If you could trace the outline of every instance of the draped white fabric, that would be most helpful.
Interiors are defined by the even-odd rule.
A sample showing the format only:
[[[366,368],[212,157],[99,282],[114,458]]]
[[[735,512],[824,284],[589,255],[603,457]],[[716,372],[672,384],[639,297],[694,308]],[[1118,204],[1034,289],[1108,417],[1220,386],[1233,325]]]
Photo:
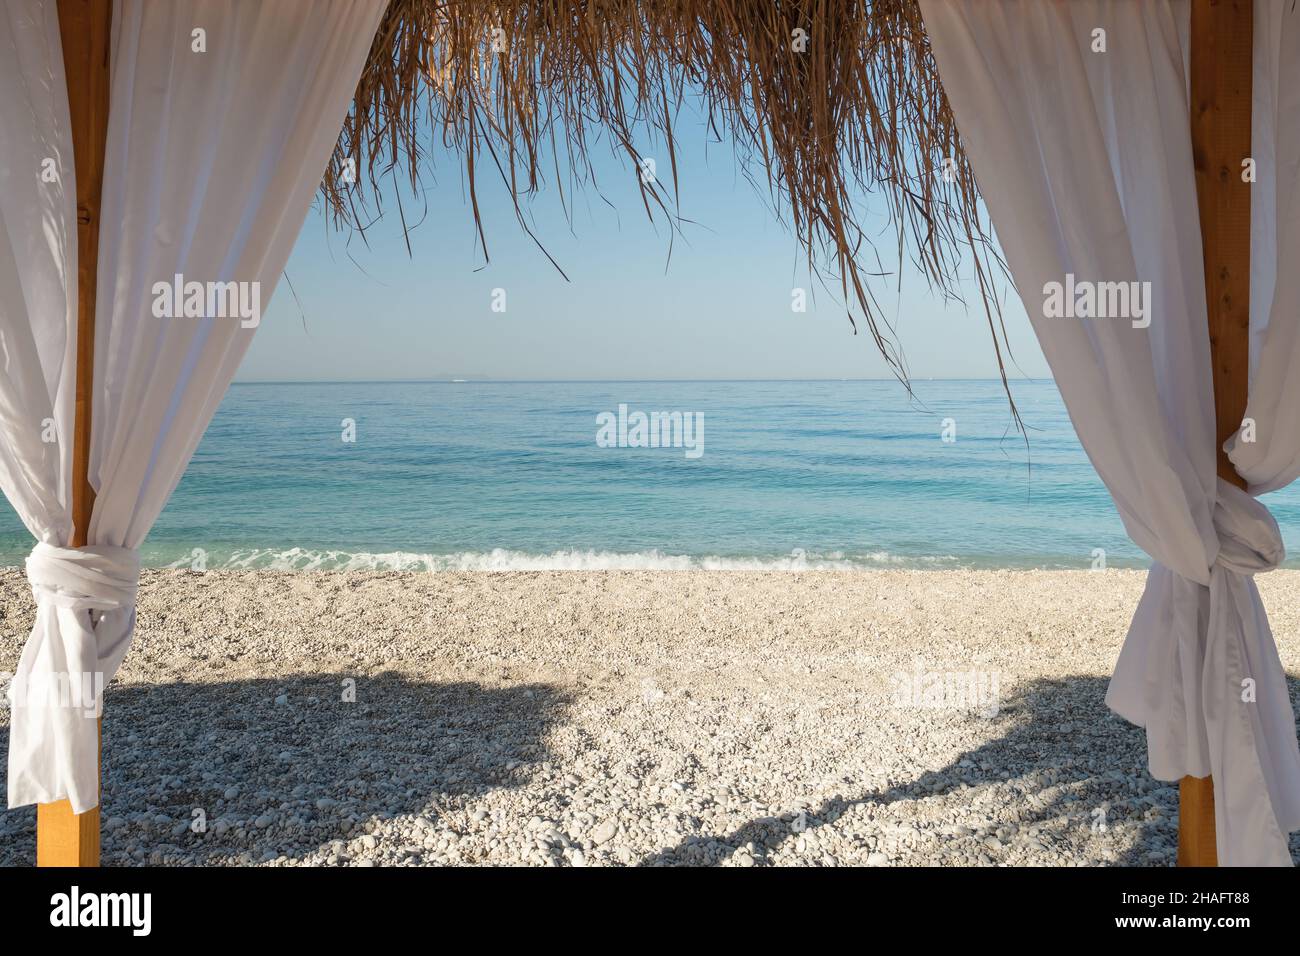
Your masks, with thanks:
[[[98,282],[90,477],[97,494],[86,549],[61,547],[68,542],[77,262],[72,151],[55,0],[9,0],[0,14],[0,486],[39,543],[27,566],[37,605],[36,622],[11,685],[13,703],[7,789],[10,806],[69,798],[76,813],[98,804],[97,688],[114,674],[126,653],[134,621],[138,549],[179,479],[249,344],[301,227],[337,137],[386,0],[117,0],[111,42],[110,119],[105,160]],[[200,315],[166,317],[157,283],[180,291],[161,295],[163,305],[181,301],[195,282],[202,290]],[[67,682],[92,688],[91,707],[76,695],[47,692]],[[43,159],[53,158],[54,182],[42,181]]]
[[[1285,677],[1252,575],[1275,567],[1284,556],[1278,527],[1261,502],[1216,477],[1215,421],[1196,191],[1190,143],[1188,73],[1190,9],[1185,0],[1121,3],[1098,0],[920,0],[934,56],[1007,262],[1084,448],[1112,495],[1129,534],[1154,560],[1106,699],[1114,711],[1147,729],[1150,770],[1159,780],[1214,774],[1218,857],[1222,865],[1290,865],[1286,833],[1300,826],[1300,755]],[[1300,269],[1278,267],[1300,255],[1300,82],[1300,39],[1293,5],[1256,2],[1253,152],[1259,180],[1252,193],[1252,340],[1257,353],[1247,416],[1256,418],[1255,442],[1234,442],[1232,459],[1255,493],[1286,485],[1300,469]],[[1054,317],[1047,295],[1068,283],[1149,283],[1148,312],[1106,318]],[[1093,52],[1097,29],[1105,30],[1105,52]]]
[[[71,442],[49,442],[43,437],[71,435],[77,310],[76,279],[77,265],[75,191],[70,175],[56,175],[72,168],[72,147],[55,3],[8,3],[0,7],[0,435],[0,487],[29,531],[42,543],[65,544],[71,536],[70,492]]]

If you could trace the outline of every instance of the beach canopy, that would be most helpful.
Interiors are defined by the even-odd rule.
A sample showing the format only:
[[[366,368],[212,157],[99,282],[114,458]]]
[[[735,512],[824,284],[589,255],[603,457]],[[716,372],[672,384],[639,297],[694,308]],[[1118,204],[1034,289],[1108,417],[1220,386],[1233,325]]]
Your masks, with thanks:
[[[77,184],[57,6],[54,0],[7,0],[0,14],[0,447],[0,486],[38,543],[26,566],[37,604],[36,621],[14,677],[7,781],[9,806],[69,800],[76,814],[98,805],[98,685],[110,679],[124,658],[132,635],[139,548],[179,479],[250,344],[256,326],[231,299],[268,301],[295,242],[336,142],[385,3],[381,0],[279,0],[273,3],[122,0],[113,6],[108,131],[103,156],[97,263],[79,262]],[[73,445],[78,353],[94,360],[87,470],[95,498],[83,548],[73,548]],[[94,342],[78,342],[79,292],[88,275],[95,281]],[[69,706],[85,690],[84,706]]]
[[[1150,770],[1160,780],[1213,776],[1218,858],[1223,865],[1291,865],[1287,834],[1300,826],[1300,754],[1287,682],[1252,575],[1277,567],[1285,555],[1278,525],[1256,496],[1300,477],[1300,271],[1300,84],[1300,17],[1291,3],[1258,2],[1253,27],[1253,129],[1228,168],[1211,170],[1248,189],[1249,277],[1250,380],[1247,405],[1227,441],[1228,458],[1249,487],[1246,492],[1217,474],[1216,409],[1191,124],[1198,103],[1189,101],[1192,70],[1192,5],[1185,2],[1120,3],[921,0],[930,44],[1007,262],[1082,444],[1110,492],[1131,538],[1155,560],[1106,697],[1111,709],[1147,730]],[[1124,293],[1130,306],[1107,312],[1107,302]]]
[[[547,181],[566,191],[591,181],[590,151],[602,142],[639,165],[656,141],[670,174],[639,179],[647,213],[675,223],[674,148],[682,103],[697,102],[707,128],[725,136],[807,250],[809,264],[838,283],[847,313],[866,328],[901,379],[907,368],[873,299],[879,221],[864,229],[853,209],[870,193],[894,230],[885,243],[943,294],[959,292],[961,275],[974,276],[1000,366],[1005,345],[994,288],[1000,266],[979,194],[1078,433],[1133,538],[1155,561],[1107,697],[1115,711],[1147,728],[1152,774],[1166,780],[1213,777],[1214,855],[1224,864],[1290,863],[1286,833],[1300,825],[1300,759],[1286,681],[1252,577],[1283,560],[1279,528],[1255,497],[1300,475],[1300,371],[1300,276],[1284,264],[1299,251],[1300,41],[1294,4],[1244,0],[795,0],[448,0],[6,0],[0,29],[0,486],[37,541],[27,567],[38,611],[12,687],[9,805],[65,801],[73,814],[98,805],[97,724],[102,686],[119,667],[132,636],[139,547],[175,486],[245,353],[318,187],[337,218],[364,228],[390,175],[419,179],[430,140],[462,156],[474,210],[481,171],[500,177],[516,201]]]

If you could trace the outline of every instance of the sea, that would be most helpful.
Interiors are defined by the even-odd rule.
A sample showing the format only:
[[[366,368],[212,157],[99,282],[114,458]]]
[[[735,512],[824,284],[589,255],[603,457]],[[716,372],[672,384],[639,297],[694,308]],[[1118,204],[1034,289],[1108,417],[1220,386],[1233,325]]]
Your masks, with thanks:
[[[999,381],[912,381],[912,395],[897,381],[471,382],[236,383],[230,389],[178,487],[142,549],[146,566],[304,570],[502,570],[705,569],[797,570],[1146,567],[1150,560],[1128,540],[1112,503],[1079,444],[1053,381],[1014,381],[1013,393],[1026,429],[1017,431]],[[0,502],[0,565],[21,565],[33,542],[6,502]],[[1291,552],[1300,556],[1300,489],[1266,495]]]

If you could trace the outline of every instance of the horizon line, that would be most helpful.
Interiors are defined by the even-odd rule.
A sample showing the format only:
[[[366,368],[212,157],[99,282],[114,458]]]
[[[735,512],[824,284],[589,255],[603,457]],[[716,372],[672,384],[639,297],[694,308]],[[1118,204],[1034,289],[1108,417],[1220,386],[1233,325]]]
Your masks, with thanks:
[[[438,378],[349,379],[252,379],[231,381],[231,386],[244,385],[380,384],[458,384],[471,385],[494,384],[595,384],[642,383],[742,383],[884,382],[903,384],[892,377],[847,378],[843,377],[807,378],[619,378],[613,379],[557,378],[522,379],[470,376],[463,378],[442,377]],[[973,377],[918,377],[909,378],[909,382],[1001,382],[999,376]],[[1050,377],[1037,378],[1022,377],[1010,379],[1011,384],[1055,381]]]

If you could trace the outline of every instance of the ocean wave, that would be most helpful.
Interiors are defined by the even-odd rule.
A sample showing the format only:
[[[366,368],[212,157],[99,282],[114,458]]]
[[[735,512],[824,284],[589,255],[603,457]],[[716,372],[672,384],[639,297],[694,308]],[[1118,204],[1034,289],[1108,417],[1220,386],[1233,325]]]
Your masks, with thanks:
[[[659,570],[789,571],[846,571],[888,568],[961,566],[955,556],[904,556],[881,551],[851,554],[836,551],[819,553],[796,549],[785,555],[763,556],[700,556],[667,554],[658,550],[619,552],[588,550],[560,550],[548,554],[499,549],[489,551],[430,554],[400,551],[378,553],[304,549],[296,547],[284,550],[256,549],[236,551],[223,559],[216,556],[204,563],[207,569],[254,569],[305,571],[558,571]],[[187,556],[164,566],[171,568],[193,568],[194,558]]]

